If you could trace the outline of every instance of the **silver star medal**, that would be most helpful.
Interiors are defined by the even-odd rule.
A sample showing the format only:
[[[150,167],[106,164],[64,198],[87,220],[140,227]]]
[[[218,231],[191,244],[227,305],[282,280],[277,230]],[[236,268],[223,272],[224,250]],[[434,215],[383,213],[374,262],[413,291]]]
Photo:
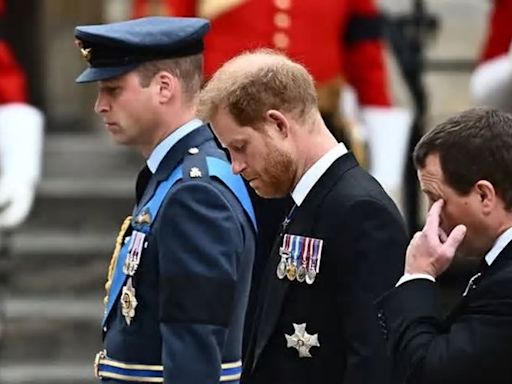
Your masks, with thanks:
[[[286,339],[288,348],[293,348],[297,349],[300,358],[305,357],[312,357],[310,352],[310,348],[314,346],[319,348],[320,346],[318,339],[318,334],[308,334],[306,330],[306,323],[301,324],[297,324],[293,323],[294,331],[295,333],[292,335],[285,334]]]
[[[135,289],[133,286],[131,276],[128,280],[127,284],[123,287],[121,297],[121,305],[122,313],[128,326],[130,326],[131,322],[135,315],[135,309],[138,304],[137,300],[135,296]]]

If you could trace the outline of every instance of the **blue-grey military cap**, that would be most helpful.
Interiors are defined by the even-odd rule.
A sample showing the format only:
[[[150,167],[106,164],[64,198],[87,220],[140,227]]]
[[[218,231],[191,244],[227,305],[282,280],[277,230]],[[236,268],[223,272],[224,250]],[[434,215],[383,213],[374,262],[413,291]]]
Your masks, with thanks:
[[[203,38],[209,29],[209,20],[198,18],[166,17],[147,17],[132,20],[107,24],[79,26],[75,28],[75,36],[82,55],[89,65],[76,79],[76,83],[83,83],[109,79],[126,73],[134,69],[143,62],[161,59],[184,57],[200,53],[204,50]]]

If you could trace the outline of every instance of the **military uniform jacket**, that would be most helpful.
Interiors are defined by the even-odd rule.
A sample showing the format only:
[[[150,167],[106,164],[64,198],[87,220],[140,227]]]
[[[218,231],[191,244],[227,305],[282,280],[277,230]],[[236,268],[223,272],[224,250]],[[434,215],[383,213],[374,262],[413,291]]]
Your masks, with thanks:
[[[358,166],[350,152],[337,159],[311,189],[302,204],[295,209],[285,233],[324,240],[319,271],[312,284],[277,278],[276,269],[280,261],[279,248],[282,244],[283,236],[278,237],[267,266],[259,297],[257,314],[242,375],[242,382],[248,384],[287,383],[359,383],[387,383],[388,366],[384,339],[380,333],[373,301],[393,286],[403,271],[403,258],[406,242],[405,229],[398,210],[376,181]],[[292,335],[296,332],[294,325],[304,324],[307,334],[317,335],[318,345],[308,349],[312,357],[299,357],[298,350],[292,347],[288,348],[286,335]]]
[[[177,182],[167,194],[144,245],[140,264],[132,280],[138,303],[130,325],[125,321],[118,298],[107,319],[104,331],[104,347],[109,358],[127,365],[163,366],[163,382],[175,384],[219,383],[222,363],[228,363],[227,370],[240,365],[242,334],[255,247],[254,240],[255,232],[250,219],[233,193],[219,179],[207,176],[207,170],[201,165],[206,155],[225,159],[225,155],[216,145],[209,129],[205,125],[191,132],[172,147],[150,179],[139,205],[143,204],[152,194],[160,181],[164,180],[183,161],[183,179]],[[188,165],[190,158],[199,168],[189,175]],[[237,378],[226,383],[239,382]],[[124,380],[111,380],[116,383]]]
[[[436,284],[426,279],[418,279],[407,282],[389,292],[377,302],[383,331],[388,339],[390,348],[395,358],[395,372],[412,384],[479,384],[484,383],[501,384],[512,383],[512,243],[509,243],[491,265],[471,284],[467,293],[445,319],[439,314]]]

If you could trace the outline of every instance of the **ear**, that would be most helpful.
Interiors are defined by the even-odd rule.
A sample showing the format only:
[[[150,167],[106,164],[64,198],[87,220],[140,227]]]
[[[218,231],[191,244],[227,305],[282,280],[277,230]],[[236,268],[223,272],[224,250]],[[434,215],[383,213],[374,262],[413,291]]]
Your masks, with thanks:
[[[177,79],[168,72],[162,71],[155,75],[153,80],[156,85],[156,90],[158,97],[159,102],[163,104],[167,102],[168,100],[172,98],[176,91],[177,87]]]
[[[495,189],[492,183],[486,180],[480,180],[475,183],[473,188],[478,197],[484,213],[490,213],[493,208],[497,202],[498,197]]]
[[[288,120],[285,115],[280,112],[281,111],[271,109],[267,111],[265,115],[267,122],[274,126],[279,134],[283,137],[287,137],[290,133],[290,125]]]

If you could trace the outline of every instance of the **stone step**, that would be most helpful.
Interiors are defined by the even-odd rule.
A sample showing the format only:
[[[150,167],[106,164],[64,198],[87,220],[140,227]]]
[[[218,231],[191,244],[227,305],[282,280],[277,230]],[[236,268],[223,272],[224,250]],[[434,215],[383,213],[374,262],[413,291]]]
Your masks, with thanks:
[[[51,297],[42,295],[26,297],[7,297],[4,307],[5,312],[3,348],[1,352],[1,365],[28,363],[46,364],[63,363],[86,364],[90,366],[97,351],[101,350],[101,320],[103,307],[101,298],[92,296],[72,297]]]
[[[52,295],[67,294],[71,295],[89,293],[102,294],[108,266],[113,249],[117,230],[106,231],[101,234],[82,234],[78,232],[71,232],[64,229],[60,231],[52,230],[44,230],[15,233],[11,239],[11,255],[8,264],[8,290],[13,294],[45,294]]]
[[[39,187],[32,211],[23,226],[23,230],[30,229],[47,228],[64,229],[70,231],[92,231],[99,232],[111,230],[119,226],[123,219],[132,211],[134,200],[134,178],[122,178],[118,177],[110,179],[102,178],[81,178],[75,179],[62,177],[44,179]]]
[[[39,364],[24,363],[10,364],[0,366],[0,383],[12,384],[98,384],[98,380],[93,377],[93,370],[91,364],[70,363],[62,362],[63,363]]]
[[[43,173],[44,177],[71,177],[75,179],[85,176],[103,177],[108,176],[129,176],[135,174],[143,162],[140,156],[133,151],[125,147],[114,144],[110,139],[104,135],[91,133],[75,134],[50,134],[46,136],[44,146],[44,154]]]

